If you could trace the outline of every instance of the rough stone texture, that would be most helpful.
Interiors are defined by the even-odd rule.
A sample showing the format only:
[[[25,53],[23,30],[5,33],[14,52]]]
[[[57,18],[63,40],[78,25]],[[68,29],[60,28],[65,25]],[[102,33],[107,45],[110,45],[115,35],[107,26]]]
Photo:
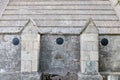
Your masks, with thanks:
[[[98,68],[99,66],[99,71],[103,76],[103,80],[116,80],[116,79],[120,80],[120,63],[119,54],[120,50],[119,46],[120,42],[120,27],[119,29],[120,24],[114,10],[111,6],[110,2],[107,0],[77,0],[73,1],[69,0],[66,1],[62,0],[61,1],[55,0],[0,0],[4,3],[0,3],[0,16],[2,15],[0,22],[0,80],[40,80],[41,74],[36,73],[38,68],[44,73],[54,74],[59,74],[59,76],[54,77],[53,80],[60,80],[58,79],[65,80],[102,80],[101,76],[96,74],[95,72],[98,72]],[[79,42],[81,41],[79,37],[81,30],[85,23],[88,18],[93,18],[94,21],[99,30],[100,37],[99,41],[104,37],[109,39],[109,44],[106,46],[98,45],[94,45],[99,43],[94,40],[98,39],[98,35],[90,34],[85,34],[82,40],[87,40],[87,42]],[[58,45],[55,41],[58,36],[64,38],[64,45]],[[15,47],[12,43],[12,39],[17,36],[20,40],[20,44]],[[94,30],[92,28],[88,28],[87,33],[94,33]],[[39,31],[42,35],[41,42],[38,36]],[[81,47],[84,50],[80,52],[80,45],[81,43],[85,46]],[[38,26],[39,30],[38,31],[32,26]],[[81,71],[84,72],[88,72],[88,74],[81,74]],[[33,18],[34,20],[28,21],[29,18]],[[99,51],[99,57],[98,54],[98,46],[100,46]],[[98,62],[100,58],[100,62],[98,67]],[[25,29],[25,34],[20,32],[22,31],[24,32]],[[25,72],[29,73],[21,73],[21,71]],[[76,73],[80,71],[79,75]],[[107,33],[109,35],[103,35]],[[27,47],[27,50],[23,49]],[[91,53],[90,50],[94,50]],[[31,54],[25,54],[29,52]],[[32,54],[36,52],[38,54]],[[35,70],[35,73],[31,72]],[[7,1],[9,2],[7,6]],[[38,65],[38,61],[39,63],[41,65]],[[40,57],[40,60],[37,58]],[[40,50],[41,47],[41,53]]]
[[[99,60],[100,64],[99,67],[100,65],[99,69],[100,67],[100,72],[106,72],[104,71],[109,72],[109,71],[112,72],[120,72],[120,60],[119,56],[120,48],[120,36],[119,35],[113,36],[115,35],[103,35],[101,36],[100,37],[100,42],[101,40],[101,39],[106,38],[107,38],[109,42],[107,46],[102,46],[100,43],[100,47],[99,51],[100,49],[99,53],[100,61]]]
[[[59,75],[53,76],[55,74],[46,74],[42,75],[42,80],[46,80],[47,77],[47,80],[50,80],[48,79],[53,80],[77,80],[77,75],[74,73],[68,72],[67,74],[62,76],[63,75]]]
[[[39,27],[39,32],[42,34],[73,34],[71,35],[75,34],[73,35],[79,35],[81,31],[82,28],[81,27],[77,28],[76,26],[76,28],[70,27],[71,28],[63,27],[56,27],[58,28],[54,27]],[[0,27],[0,33],[4,34],[8,33],[6,34],[16,34],[14,33],[18,34],[23,28],[24,27]],[[115,28],[98,28],[99,30],[99,34],[112,34],[117,35],[115,34],[119,35],[120,33],[120,29],[117,25],[117,27],[111,26]]]
[[[21,73],[21,80],[41,80],[41,73],[33,72],[29,72],[31,73]]]
[[[5,72],[16,72],[20,71],[20,45],[22,44],[20,44],[16,46],[15,47],[12,43],[12,39],[15,37],[19,37],[17,38],[21,39],[20,36],[20,35],[15,34],[17,35],[11,34],[13,35],[7,34],[1,34],[0,39],[1,42],[0,43],[1,44],[0,49],[1,49],[0,51],[1,59],[0,57],[1,61],[0,66],[1,66],[0,70],[1,74],[1,78],[0,79],[5,80],[3,79],[8,80],[6,79],[11,80],[9,79],[13,80],[15,79],[11,79],[15,77],[15,78],[18,76],[11,77],[12,75],[13,74],[9,75],[2,73]],[[119,41],[120,36],[118,35],[100,35],[100,36],[99,40],[100,42],[102,38],[107,38],[109,40],[109,44],[106,46],[102,46],[99,41],[100,46],[99,50],[100,50],[99,56],[100,58],[100,72],[108,72],[109,75],[109,72],[107,71],[114,72],[118,72],[119,75],[119,68],[120,70],[119,63],[119,49],[120,39]],[[43,43],[40,45],[46,46],[44,45],[45,43],[47,48],[48,46],[48,49],[53,48],[50,45],[50,39],[53,42],[55,42],[56,38],[60,35],[56,35],[54,38],[54,35],[51,35],[51,38],[48,39],[49,36],[50,38],[50,35],[43,35],[42,38]],[[75,34],[74,37],[70,38],[68,38],[72,35],[68,35],[70,36],[67,38],[69,45],[74,44],[70,42],[73,42],[77,44],[79,44],[79,38],[79,37],[75,39],[75,35],[77,37]],[[76,49],[80,50],[77,47],[78,46],[74,46],[77,48]],[[72,39],[74,41],[68,41]],[[57,45],[56,43],[53,44]],[[63,37],[65,36],[60,36]],[[77,41],[78,43],[76,43]],[[79,57],[78,55],[77,57]],[[17,75],[16,73],[15,75]],[[42,47],[41,48],[42,50]],[[9,77],[6,77],[7,76]],[[118,79],[119,80],[120,78]]]
[[[101,76],[102,75],[95,75],[83,74],[79,74],[78,77],[79,75],[78,80],[103,80]]]
[[[20,44],[16,46],[15,45],[14,46],[12,42],[13,38],[17,37],[18,38],[20,39],[20,36],[16,34],[17,35],[4,34],[0,34],[0,72],[13,72],[20,71],[20,63],[21,65],[20,60],[21,60],[20,57],[20,53],[21,47],[20,49]]]
[[[83,73],[89,73],[96,74],[94,73],[98,72],[98,62],[94,61],[90,61],[88,60],[86,61],[81,61],[81,66],[82,64],[81,71]]]
[[[41,80],[40,75],[42,75],[36,72],[31,72],[33,73],[3,73],[1,74],[0,72],[0,80],[40,80],[40,78]]]
[[[0,80],[22,80],[20,74],[18,73],[3,73],[1,74],[0,72]]]
[[[70,71],[74,72],[79,71],[79,62],[80,58],[79,60],[80,54],[79,56],[80,51],[79,48],[80,50],[79,41],[79,36],[75,35],[42,35],[41,40],[41,46],[40,61],[40,70],[43,72],[50,72],[57,73],[55,72],[60,73],[62,73],[62,71],[66,73],[67,72],[72,72]],[[64,39],[64,43],[61,45],[59,45],[56,43],[56,39],[60,37]],[[56,58],[56,56],[58,56],[59,54],[59,58]],[[58,72],[56,71],[54,70],[58,70]]]

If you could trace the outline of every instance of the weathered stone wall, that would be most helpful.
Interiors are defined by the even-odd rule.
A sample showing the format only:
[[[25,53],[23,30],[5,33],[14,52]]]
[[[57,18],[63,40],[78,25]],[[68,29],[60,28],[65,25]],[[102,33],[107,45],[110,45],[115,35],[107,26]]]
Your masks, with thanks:
[[[99,40],[101,41],[102,38],[107,38],[109,42],[107,46],[103,46],[100,44],[99,50],[100,62],[99,60],[100,64],[100,70],[101,72],[105,71],[120,72],[120,35],[101,35]]]
[[[20,36],[22,35],[16,34],[0,34],[0,80],[32,80],[30,79],[35,80],[39,80],[40,78],[40,74],[36,73],[38,72],[33,72],[29,73],[27,72],[21,73],[21,37]],[[13,45],[13,40],[14,38],[18,38],[20,41],[20,43],[17,45]]]
[[[20,63],[21,57],[21,39],[19,45],[13,45],[12,40],[16,37],[20,39],[20,35],[16,34],[0,34],[0,79],[5,78],[2,80],[9,80],[9,78],[11,79],[10,80],[20,77],[20,80],[21,80],[21,76],[23,76],[22,78],[30,79],[30,77],[34,77],[35,79],[34,75],[36,75],[38,78],[38,75],[32,73],[31,74],[27,73],[20,73],[20,71],[21,61]],[[75,35],[42,35],[41,39],[42,45],[41,43],[41,48],[42,52],[39,54],[44,58],[41,58],[41,60],[45,60],[45,63],[48,59],[52,60],[53,58],[50,59],[48,55],[54,56],[58,52],[54,52],[54,51],[58,51],[59,47],[61,48],[59,49],[65,49],[62,51],[66,53],[65,55],[62,52],[61,54],[63,55],[67,57],[63,59],[68,59],[68,63],[70,61],[72,62],[67,65],[71,65],[71,69],[75,67],[76,66],[77,71],[78,69],[79,62],[77,62],[79,58],[80,57],[78,53],[79,53],[79,48],[80,48],[78,44],[79,44],[79,37]],[[107,46],[102,46],[101,43],[99,42],[100,47],[99,48],[100,68],[99,66],[100,72],[110,72],[108,71],[115,72],[120,72],[120,53],[120,45],[119,47],[120,41],[120,35],[100,35],[99,40],[100,41],[104,38],[107,38],[109,42]],[[64,42],[63,45],[57,45],[55,40],[59,37],[63,37],[64,38]],[[62,59],[57,58],[59,59],[55,61],[58,62],[60,59],[62,62]],[[74,61],[75,61],[76,65],[73,65]],[[53,67],[49,65],[51,63],[48,63],[49,67]],[[62,65],[58,65],[58,66],[62,68]],[[72,53],[75,53],[75,55],[72,55]],[[68,53],[69,55],[69,56],[67,55]],[[42,64],[44,63],[39,63]],[[53,53],[53,55],[51,54]],[[73,63],[72,61],[73,59]],[[43,64],[42,66],[44,66]],[[45,68],[47,68],[46,66]],[[44,70],[43,68],[42,70]],[[8,78],[6,77],[10,77]],[[47,54],[44,54],[45,53]],[[24,75],[25,74],[27,75]]]
[[[41,42],[41,48],[40,52],[41,50],[40,56],[41,54],[40,59],[40,68],[42,72],[46,72],[47,70],[47,72],[60,73],[65,74],[67,72],[78,72],[79,70],[79,65],[80,57],[79,52],[80,54],[80,48],[79,35],[42,35]],[[56,39],[60,37],[63,38],[64,41],[63,44],[60,45],[56,43]]]
[[[20,71],[20,65],[21,63],[20,62],[21,58],[20,57],[21,53],[19,52],[21,51],[20,48],[21,50],[20,44],[15,46],[15,45],[12,44],[13,37],[14,39],[16,37],[20,39],[20,36],[16,34],[15,35],[5,34],[0,34],[0,70],[1,74],[3,72],[15,72]]]

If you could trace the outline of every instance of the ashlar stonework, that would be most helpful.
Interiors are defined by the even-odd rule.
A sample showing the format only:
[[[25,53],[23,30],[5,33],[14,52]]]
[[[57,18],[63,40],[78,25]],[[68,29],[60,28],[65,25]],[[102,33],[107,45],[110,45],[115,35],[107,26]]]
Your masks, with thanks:
[[[91,80],[89,79],[94,80],[103,80],[101,75],[99,74],[98,67],[98,61],[99,59],[98,55],[99,57],[98,51],[98,47],[99,47],[98,43],[98,39],[99,35],[98,32],[99,34],[98,30],[95,25],[93,21],[92,20],[91,18],[86,24],[82,31],[81,30],[80,38],[80,42],[81,40],[80,45],[80,49],[81,47],[80,52],[81,56],[80,57],[80,61],[81,67],[80,65],[81,69],[79,70],[81,70],[78,74],[78,80]]]
[[[0,0],[0,80],[120,80],[120,24],[119,19],[114,10],[109,0],[51,0]],[[101,42],[104,38],[108,40],[108,45],[102,45]],[[64,42],[56,42],[60,37]],[[18,43],[14,40],[14,39],[18,39]]]
[[[21,72],[29,72],[38,71],[39,58],[40,44],[40,37],[39,30],[36,25],[34,21],[31,19],[30,19],[25,26],[21,32]]]

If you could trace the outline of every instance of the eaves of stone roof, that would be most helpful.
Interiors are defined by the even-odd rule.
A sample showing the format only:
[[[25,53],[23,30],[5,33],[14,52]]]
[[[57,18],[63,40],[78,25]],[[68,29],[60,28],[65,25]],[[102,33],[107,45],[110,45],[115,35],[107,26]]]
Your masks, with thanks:
[[[3,13],[4,13],[5,9],[6,8],[8,3],[9,3],[9,0],[0,0],[0,19]]]
[[[41,33],[57,33],[76,34],[80,34],[80,32],[83,27],[86,23],[86,21],[90,18],[92,18],[97,28],[98,27],[100,34],[116,34],[120,33],[120,24],[119,19],[116,14],[109,0],[73,0],[75,1],[69,0],[30,0],[6,0],[6,4],[8,6],[5,6],[3,12],[2,11],[2,16],[0,20],[0,33],[15,33],[20,32],[21,28],[23,28],[30,18],[34,20],[36,24],[40,29]],[[7,3],[7,1],[9,1],[9,3]]]

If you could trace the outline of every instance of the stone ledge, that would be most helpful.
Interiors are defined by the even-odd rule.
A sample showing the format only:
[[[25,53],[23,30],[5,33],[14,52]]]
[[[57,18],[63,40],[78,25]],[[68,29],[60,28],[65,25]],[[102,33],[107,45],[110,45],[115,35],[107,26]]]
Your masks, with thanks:
[[[88,74],[90,75],[86,74],[78,73],[78,80],[103,80],[102,76],[100,74],[96,75],[98,74],[94,75],[90,74],[92,75]]]
[[[18,72],[14,72],[16,73],[0,73],[0,80],[40,80],[41,76],[41,73],[35,72],[30,73],[24,72],[25,73]]]
[[[101,75],[116,75],[120,76],[120,72],[100,72]]]
[[[53,27],[44,27],[46,28],[40,27],[39,29],[39,33],[44,34],[72,34],[79,35],[81,31],[81,28],[65,28],[59,27],[61,28]],[[0,33],[5,34],[20,34],[20,32],[22,28],[23,27],[0,27]],[[99,30],[99,34],[120,34],[120,30],[119,26],[116,28],[98,28]]]

